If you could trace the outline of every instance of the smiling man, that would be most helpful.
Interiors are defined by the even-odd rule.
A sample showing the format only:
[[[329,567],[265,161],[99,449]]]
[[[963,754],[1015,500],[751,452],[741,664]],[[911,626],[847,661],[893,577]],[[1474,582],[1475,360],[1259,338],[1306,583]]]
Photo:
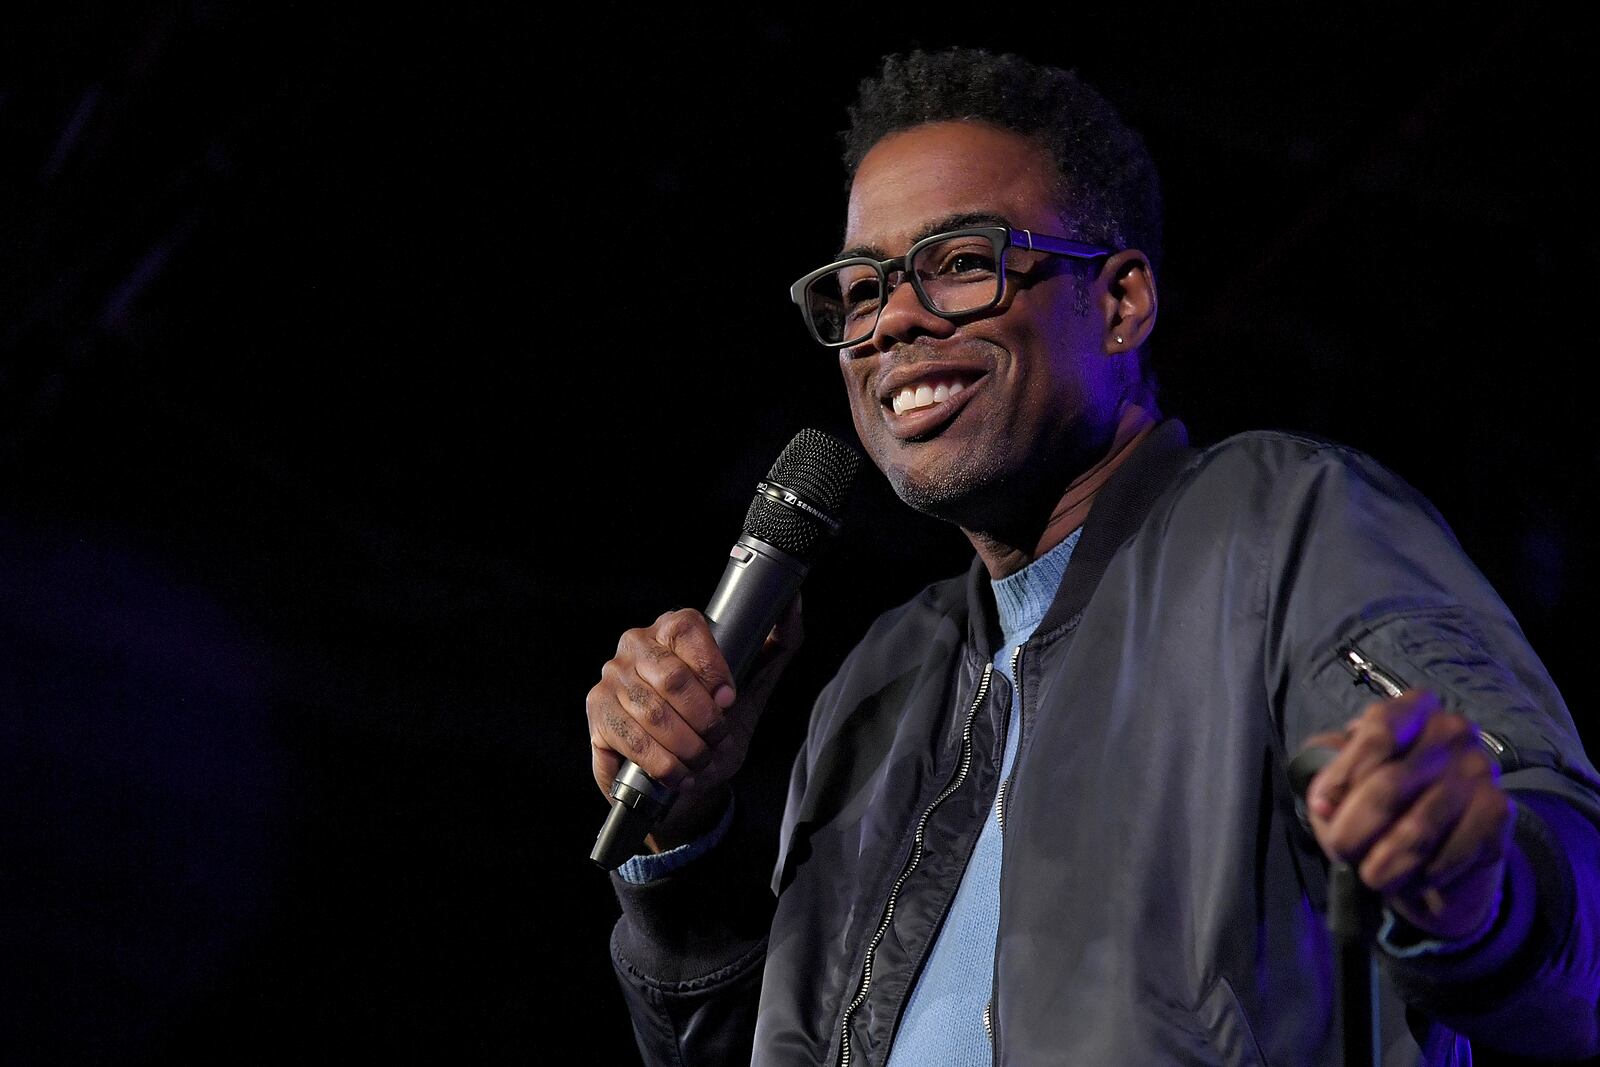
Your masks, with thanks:
[[[1388,1064],[1468,1064],[1473,1042],[1545,1056],[1598,1052],[1597,782],[1559,695],[1506,610],[1423,499],[1368,458],[1325,442],[1286,434],[1247,434],[1200,451],[1158,409],[1142,354],[1156,324],[1160,213],[1154,168],[1140,141],[1096,94],[1068,73],[978,51],[891,58],[852,111],[846,250],[792,289],[815,341],[836,349],[860,441],[906,503],[960,526],[977,550],[973,568],[879,619],[820,696],[794,769],[771,886],[746,865],[748,827],[729,794],[754,722],[794,643],[794,616],[774,631],[762,670],[738,693],[699,613],[679,610],[626,634],[587,701],[596,780],[605,790],[625,757],[681,791],[670,817],[616,879],[624,910],[612,946],[641,1047],[652,1062],[901,1064],[1313,1064],[1338,1062],[1329,941],[1318,911],[1326,897],[1325,857],[1351,862],[1383,905],[1382,1047]],[[1287,760],[1308,743],[1337,750],[1300,809],[1287,781]]]
[[[856,169],[847,220],[848,257],[888,257],[884,248],[915,249],[913,270],[898,273],[911,284],[894,284],[864,262],[824,269],[797,283],[794,293],[815,329],[836,289],[855,343],[843,347],[841,363],[859,438],[905,502],[967,530],[992,577],[1009,575],[1081,525],[1093,487],[1155,419],[1139,354],[1157,314],[1153,273],[1141,250],[1107,251],[1052,235],[1072,223],[1062,215],[1058,175],[1047,151],[1034,139],[976,122],[939,121],[892,133],[874,145]],[[952,305],[978,305],[953,319],[929,307],[928,290],[949,292]],[[1000,230],[994,237],[977,232],[985,225]]]

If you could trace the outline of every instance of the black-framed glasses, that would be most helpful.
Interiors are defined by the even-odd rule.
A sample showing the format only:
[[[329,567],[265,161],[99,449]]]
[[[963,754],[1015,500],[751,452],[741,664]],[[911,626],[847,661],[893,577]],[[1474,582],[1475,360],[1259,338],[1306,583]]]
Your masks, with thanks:
[[[857,256],[833,262],[800,278],[790,289],[791,298],[799,307],[814,338],[826,347],[838,348],[862,342],[872,335],[892,287],[891,274],[908,279],[921,304],[933,314],[952,320],[978,314],[997,306],[1005,297],[1006,275],[1014,271],[1008,264],[1007,251],[1015,249],[1090,260],[1112,254],[1110,250],[1079,241],[998,225],[962,229],[929,236],[913,244],[904,256],[880,260]]]

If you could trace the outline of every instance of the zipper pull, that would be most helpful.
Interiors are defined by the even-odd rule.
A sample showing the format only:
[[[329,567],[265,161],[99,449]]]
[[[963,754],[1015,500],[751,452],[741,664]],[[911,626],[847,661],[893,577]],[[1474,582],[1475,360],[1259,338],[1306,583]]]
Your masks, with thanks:
[[[1363,684],[1379,695],[1392,699],[1400,697],[1405,689],[1404,684],[1386,672],[1369,659],[1354,645],[1350,644],[1339,649],[1338,654],[1340,660],[1355,677],[1357,684]]]

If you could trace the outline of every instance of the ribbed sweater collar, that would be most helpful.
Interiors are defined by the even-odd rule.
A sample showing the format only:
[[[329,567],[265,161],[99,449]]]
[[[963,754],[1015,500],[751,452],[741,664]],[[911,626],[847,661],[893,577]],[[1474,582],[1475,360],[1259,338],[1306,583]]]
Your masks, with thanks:
[[[1081,526],[1046,553],[1012,574],[991,583],[1002,634],[1002,645],[1008,647],[1026,639],[1041,621],[1055,596],[1072,554],[1082,532]]]

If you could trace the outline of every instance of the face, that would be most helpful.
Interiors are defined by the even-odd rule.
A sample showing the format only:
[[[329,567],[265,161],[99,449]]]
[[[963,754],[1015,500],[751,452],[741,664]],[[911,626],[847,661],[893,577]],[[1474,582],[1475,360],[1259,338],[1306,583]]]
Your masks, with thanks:
[[[854,421],[863,446],[909,505],[972,530],[993,531],[1023,518],[1015,513],[1053,504],[1074,477],[1103,455],[1114,430],[1131,354],[1111,352],[1107,272],[1088,282],[1055,257],[1022,254],[1027,276],[1009,275],[1002,305],[976,318],[953,323],[927,312],[904,281],[893,288],[872,338],[839,354]],[[1044,233],[1067,236],[1056,197],[1054,165],[1045,149],[1021,135],[974,122],[940,122],[889,135],[872,148],[859,167],[850,194],[845,244],[855,255],[902,256],[917,239],[940,230],[998,221]]]

